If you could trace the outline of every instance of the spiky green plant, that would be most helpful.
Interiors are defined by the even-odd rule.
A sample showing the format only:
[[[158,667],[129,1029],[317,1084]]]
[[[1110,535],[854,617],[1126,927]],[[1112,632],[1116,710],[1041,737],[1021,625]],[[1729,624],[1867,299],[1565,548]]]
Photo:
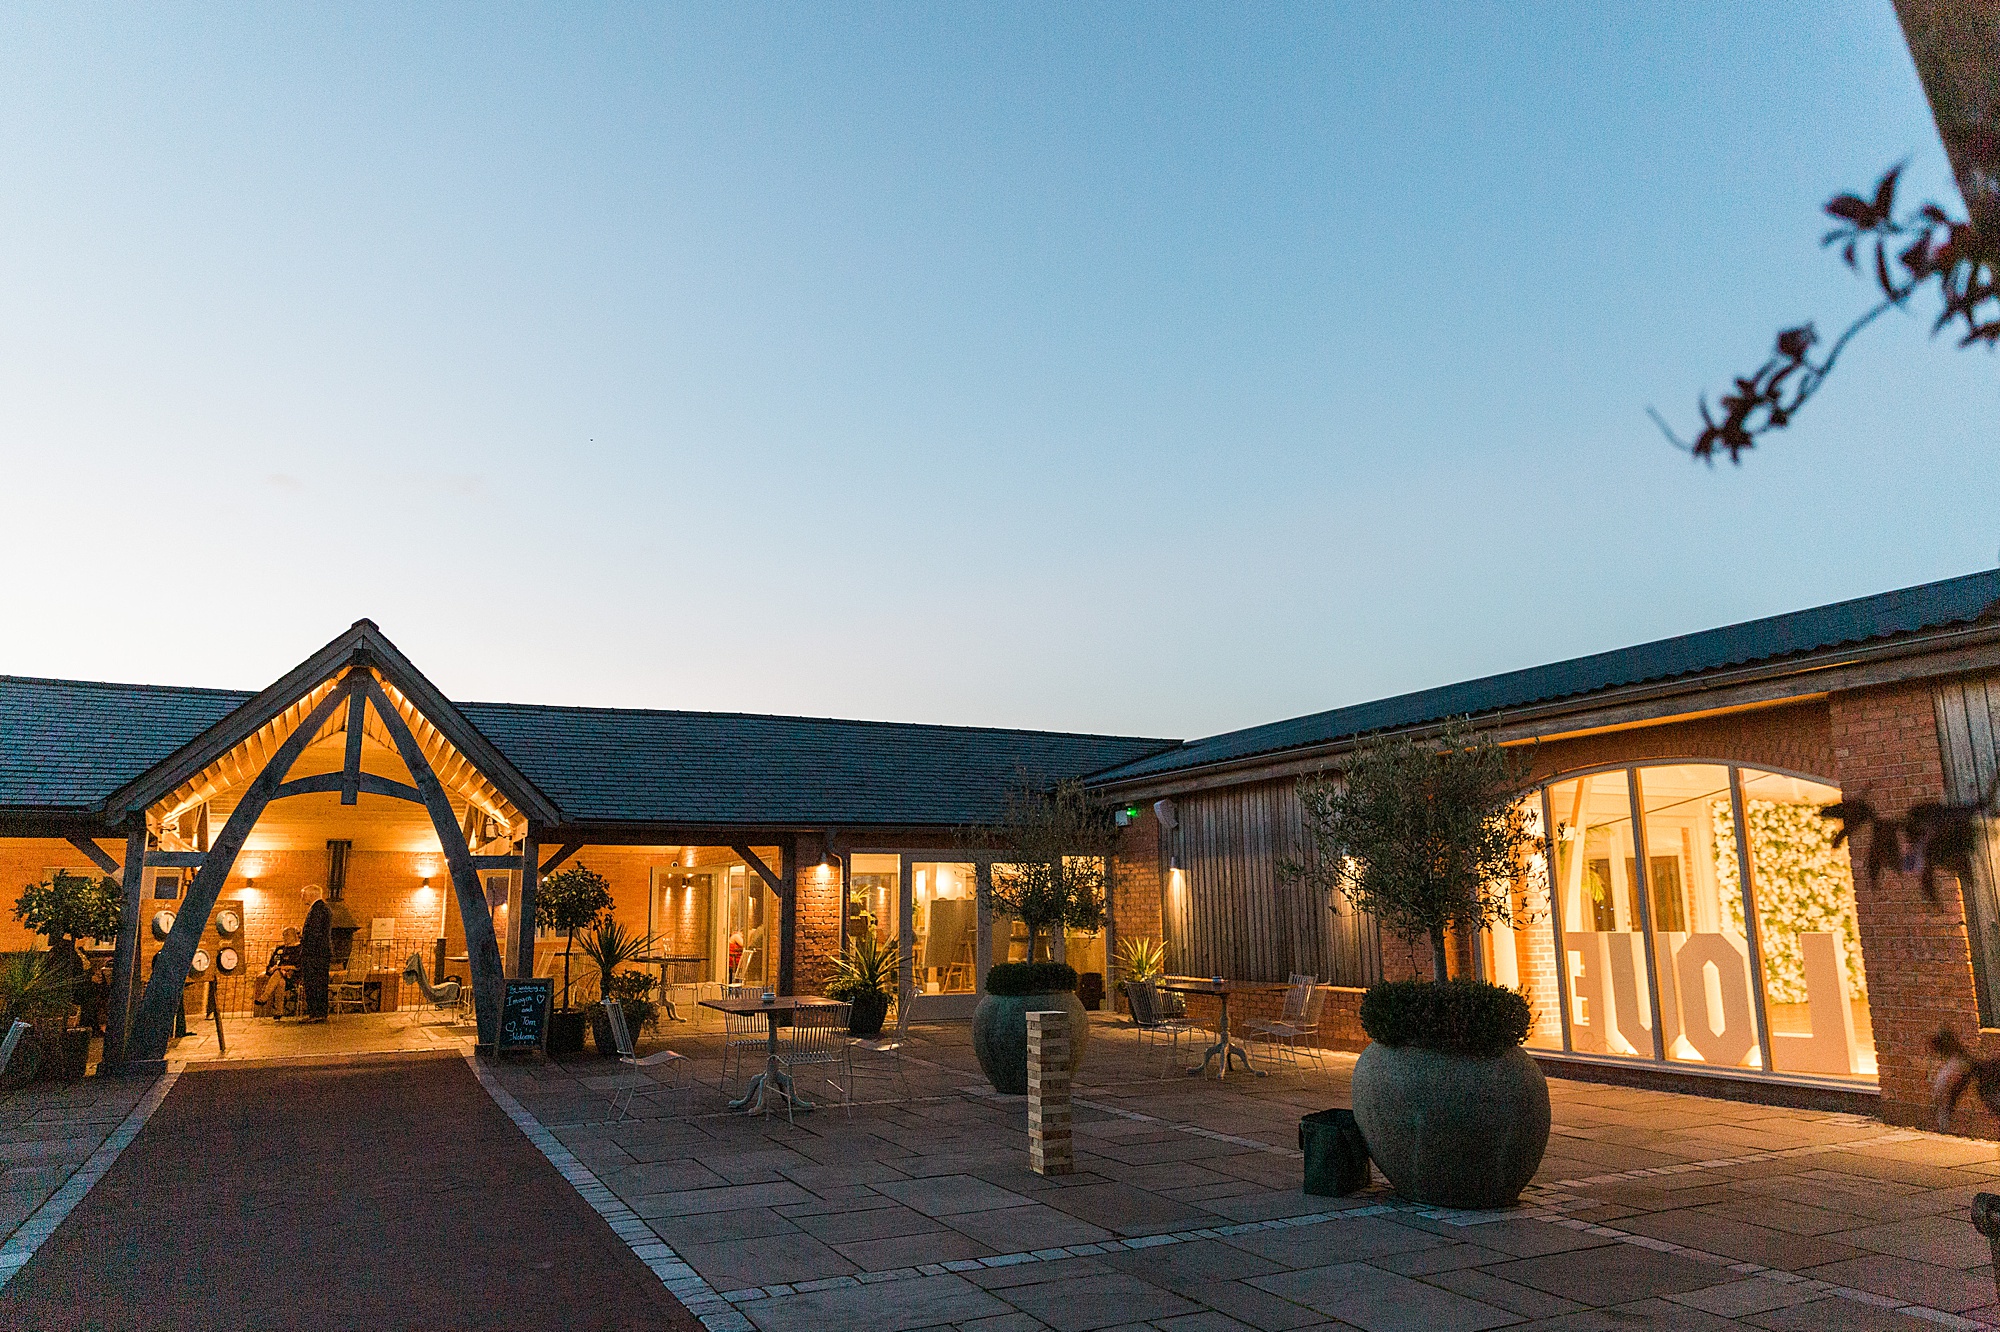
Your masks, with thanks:
[[[644,955],[654,942],[654,936],[638,934],[627,929],[607,912],[597,918],[589,931],[582,937],[582,950],[587,959],[598,969],[599,995],[617,997],[614,977],[618,968]]]
[[[824,990],[829,997],[849,1004],[862,995],[892,994],[896,991],[899,974],[899,957],[897,951],[883,945],[870,930],[850,939],[847,950],[832,959],[830,980]]]
[[[1144,981],[1157,979],[1165,974],[1167,948],[1163,940],[1140,936],[1120,939],[1115,962],[1118,978]]]

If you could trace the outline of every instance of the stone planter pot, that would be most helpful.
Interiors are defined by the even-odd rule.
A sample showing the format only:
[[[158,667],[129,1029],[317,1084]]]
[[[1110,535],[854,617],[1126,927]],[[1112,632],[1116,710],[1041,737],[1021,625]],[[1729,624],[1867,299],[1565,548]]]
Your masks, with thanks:
[[[590,1006],[588,1014],[592,1037],[596,1052],[600,1057],[615,1058],[619,1055],[615,1037],[605,1009],[600,1002]]]
[[[971,1028],[973,1049],[985,1074],[995,1090],[1008,1095],[1025,1095],[1028,1089],[1027,1066],[1027,1012],[1061,1010],[1068,1012],[1071,1038],[1070,1068],[1073,1075],[1080,1065],[1089,1030],[1085,1009],[1074,993],[1064,992],[1014,996],[983,995],[974,1011]]]
[[[61,1031],[59,1041],[60,1058],[56,1063],[53,1071],[57,1080],[64,1082],[80,1081],[87,1073],[88,1057],[92,1037],[89,1029],[70,1027]]]
[[[1483,1209],[1512,1206],[1541,1163],[1550,1131],[1551,1115],[1546,1079],[1531,1057],[1519,1047],[1491,1057],[1453,1054],[1373,1043],[1364,1050],[1354,1069],[1351,1093],[1354,1114],[1374,1162],[1400,1195],[1413,1201],[1447,1207]]]
[[[882,1030],[890,1002],[890,996],[886,991],[870,994],[860,994],[851,999],[849,1034],[856,1037],[867,1038],[878,1036]]]
[[[546,1049],[550,1056],[576,1054],[584,1048],[585,1014],[580,1010],[556,1010],[550,1014]]]

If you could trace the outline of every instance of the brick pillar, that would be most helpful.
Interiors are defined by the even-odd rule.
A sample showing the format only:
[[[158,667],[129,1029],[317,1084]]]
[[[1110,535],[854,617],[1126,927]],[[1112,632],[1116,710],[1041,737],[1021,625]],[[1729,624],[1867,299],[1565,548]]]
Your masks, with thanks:
[[[831,972],[831,962],[841,949],[841,911],[846,865],[841,857],[831,854],[824,834],[801,834],[797,842],[799,863],[793,880],[797,900],[795,911],[795,992],[802,994],[820,994]]]
[[[1962,899],[1955,880],[1940,876],[1940,906],[1927,903],[1914,875],[1885,872],[1871,885],[1866,872],[1866,836],[1850,840],[1859,930],[1885,1120],[1900,1124],[1930,1124],[1928,1077],[1936,1062],[1925,1044],[1939,1029],[1952,1029],[1976,1049],[1980,1047],[1978,1013]],[[1831,738],[1843,799],[1866,798],[1882,815],[1901,816],[1914,804],[1945,799],[1934,702],[1928,685],[1901,685],[1832,695],[1830,702]],[[2000,1137],[2000,1124],[1969,1096],[1952,1122],[1953,1130],[1989,1138]]]
[[[1029,1142],[1031,1170],[1040,1175],[1066,1175],[1074,1172],[1070,1094],[1070,1041],[1067,1012],[1058,1010],[1026,1013],[1027,1035]]]

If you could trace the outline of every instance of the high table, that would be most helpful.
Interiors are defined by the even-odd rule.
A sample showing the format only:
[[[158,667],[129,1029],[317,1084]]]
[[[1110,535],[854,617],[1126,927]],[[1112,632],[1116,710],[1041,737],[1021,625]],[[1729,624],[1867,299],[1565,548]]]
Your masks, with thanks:
[[[659,967],[659,991],[661,1009],[671,1021],[687,1021],[678,1014],[677,1008],[669,996],[668,968],[676,964],[691,964],[707,962],[706,955],[655,955],[642,956],[634,960],[644,965]]]
[[[759,997],[743,996],[700,1000],[700,1005],[729,1015],[764,1013],[768,1022],[767,1059],[764,1071],[751,1080],[743,1097],[729,1103],[729,1109],[762,1114],[788,1104],[797,1109],[812,1110],[812,1103],[794,1090],[791,1079],[780,1068],[777,1052],[778,1016],[802,1009],[835,1007],[834,1001],[812,996],[783,996],[764,1003]]]
[[[1232,1059],[1240,1059],[1244,1071],[1260,1078],[1268,1074],[1252,1066],[1246,1048],[1232,1041],[1230,1036],[1229,1001],[1232,994],[1268,993],[1287,990],[1287,986],[1279,983],[1237,981],[1224,979],[1164,978],[1154,984],[1157,989],[1186,994],[1215,996],[1219,1002],[1217,1042],[1206,1051],[1202,1061],[1186,1070],[1191,1077],[1205,1073],[1209,1063],[1221,1056],[1218,1078],[1226,1078]]]

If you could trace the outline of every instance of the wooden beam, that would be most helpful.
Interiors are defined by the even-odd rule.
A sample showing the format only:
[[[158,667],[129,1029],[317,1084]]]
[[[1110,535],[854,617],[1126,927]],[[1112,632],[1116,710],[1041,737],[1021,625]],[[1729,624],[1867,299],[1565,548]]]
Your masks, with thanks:
[[[785,884],[780,875],[773,872],[755,852],[747,845],[738,845],[730,848],[737,854],[757,873],[774,893],[782,896],[785,892]],[[781,843],[781,867],[783,863],[783,847]]]
[[[203,865],[207,857],[202,852],[179,852],[149,851],[144,854],[143,861],[146,868],[193,868],[199,870]]]
[[[349,693],[345,729],[345,748],[343,765],[340,803],[345,806],[356,806],[361,789],[359,779],[361,772],[362,742],[365,726],[366,696],[359,690]]]
[[[121,914],[116,938],[109,999],[105,1019],[105,1038],[100,1067],[115,1071],[124,1066],[139,962],[139,921],[143,909],[145,834],[142,820],[140,827],[127,833],[123,874]]]
[[[583,848],[584,844],[579,842],[566,843],[553,855],[539,866],[538,875],[547,875],[573,857]]]
[[[519,855],[520,879],[518,916],[510,921],[516,952],[514,975],[521,977],[532,977],[534,972],[535,919],[540,873],[538,864],[539,846],[531,826],[523,838]]]
[[[497,1043],[504,973],[491,914],[471,856],[444,789],[402,717],[391,709],[381,684],[369,674],[361,685],[382,716],[398,751],[420,791],[449,866],[464,926],[474,991],[480,1045],[491,1048]]]
[[[80,836],[72,835],[66,839],[70,845],[88,858],[107,875],[114,876],[120,874],[120,865],[112,856],[96,845],[95,841]]]
[[[519,870],[523,864],[518,854],[473,854],[470,858],[474,867],[483,870],[501,870],[512,871]]]
[[[346,773],[334,772],[310,775],[283,783],[273,795],[274,800],[300,795],[343,791],[349,779]],[[419,804],[424,803],[422,795],[415,787],[373,774],[363,772],[354,777],[354,786],[358,793],[372,794]]]
[[[782,885],[777,894],[779,898],[778,959],[778,994],[789,995],[794,994],[796,945],[796,883],[799,855],[799,837],[791,834],[780,843],[780,877]]]
[[[127,1057],[154,1061],[165,1057],[190,963],[226,877],[255,824],[322,721],[343,701],[359,672],[352,672],[327,694],[306,721],[292,733],[253,782],[228,819],[209,856],[198,858],[199,867],[167,938],[158,954],[133,1018],[127,1044]]]

